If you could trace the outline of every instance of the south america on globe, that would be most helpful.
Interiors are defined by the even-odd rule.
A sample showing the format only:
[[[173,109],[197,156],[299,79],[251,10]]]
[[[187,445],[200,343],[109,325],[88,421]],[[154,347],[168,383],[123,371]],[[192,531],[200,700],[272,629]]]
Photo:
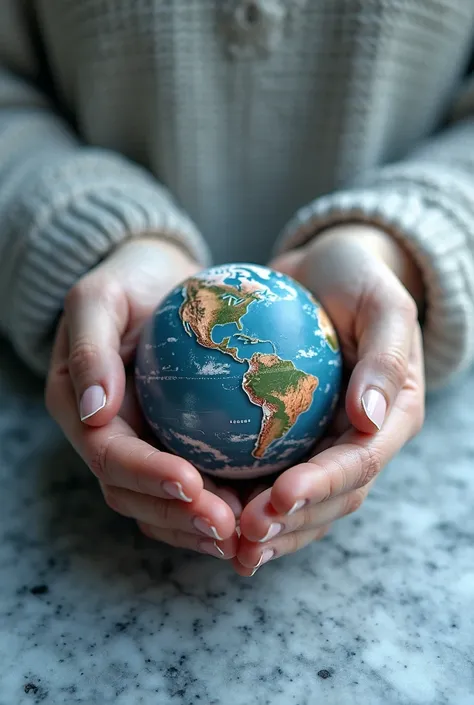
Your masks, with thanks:
[[[305,458],[330,421],[340,391],[342,364],[337,336],[329,318],[310,292],[289,277],[262,266],[246,264],[228,264],[211,268],[192,276],[168,295],[144,327],[137,350],[135,376],[138,398],[145,417],[159,440],[167,449],[185,458],[201,471],[221,477],[245,479],[279,472]]]

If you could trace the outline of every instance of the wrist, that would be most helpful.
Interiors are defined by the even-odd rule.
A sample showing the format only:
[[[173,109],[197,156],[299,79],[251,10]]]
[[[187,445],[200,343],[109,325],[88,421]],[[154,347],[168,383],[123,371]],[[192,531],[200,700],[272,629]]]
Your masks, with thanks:
[[[357,242],[369,252],[389,267],[405,287],[416,302],[419,313],[423,310],[425,302],[425,289],[421,271],[412,255],[393,235],[376,226],[359,223],[351,223],[332,227],[320,234],[318,238],[330,238],[334,240]]]

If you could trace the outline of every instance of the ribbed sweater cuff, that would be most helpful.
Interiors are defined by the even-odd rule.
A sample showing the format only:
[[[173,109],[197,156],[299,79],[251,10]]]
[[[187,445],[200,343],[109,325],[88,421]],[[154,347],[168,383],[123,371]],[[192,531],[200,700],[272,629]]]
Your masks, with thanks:
[[[429,388],[436,388],[448,382],[472,362],[474,351],[474,259],[469,240],[473,226],[472,215],[466,208],[453,209],[452,196],[443,204],[443,198],[436,188],[425,185],[405,184],[398,189],[388,179],[384,186],[337,193],[317,200],[299,211],[283,232],[277,250],[282,251],[303,245],[316,235],[332,225],[353,222],[374,224],[391,233],[412,253],[423,275],[426,290],[427,308],[424,335],[426,381]]]
[[[115,247],[126,239],[147,233],[173,240],[187,250],[202,266],[209,262],[209,254],[204,242],[194,224],[175,204],[168,193],[148,173],[123,159],[99,150],[90,150],[85,154],[73,156],[41,174],[25,198],[15,203],[14,226],[19,236],[11,253],[10,286],[9,299],[13,304],[7,318],[7,331],[19,353],[32,368],[41,373],[47,369],[53,333],[67,292],[80,278],[96,265]]]

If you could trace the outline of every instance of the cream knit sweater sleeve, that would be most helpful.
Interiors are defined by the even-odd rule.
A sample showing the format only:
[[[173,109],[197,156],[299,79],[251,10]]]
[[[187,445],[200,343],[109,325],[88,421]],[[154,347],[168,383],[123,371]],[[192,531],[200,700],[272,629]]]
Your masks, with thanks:
[[[21,357],[34,369],[42,373],[47,369],[52,337],[65,294],[76,281],[98,263],[118,243],[137,234],[156,233],[179,242],[204,264],[208,258],[207,248],[193,223],[176,205],[169,194],[148,172],[115,153],[84,146],[61,118],[56,114],[44,95],[26,80],[2,66],[0,58],[0,330],[9,337]]]
[[[300,246],[330,225],[347,222],[368,222],[379,225],[401,241],[414,256],[424,276],[427,299],[427,313],[424,328],[424,339],[427,381],[430,389],[444,384],[472,364],[474,356],[474,119],[467,118],[453,125],[420,147],[404,161],[383,167],[358,179],[350,188],[319,198],[300,210],[282,233],[279,250]],[[471,104],[474,114],[474,90]]]

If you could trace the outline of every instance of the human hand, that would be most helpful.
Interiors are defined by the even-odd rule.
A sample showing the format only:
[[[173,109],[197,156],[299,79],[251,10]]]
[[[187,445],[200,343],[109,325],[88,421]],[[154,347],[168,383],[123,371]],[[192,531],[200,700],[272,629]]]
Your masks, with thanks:
[[[239,514],[241,506],[236,494],[225,488],[219,489],[209,480],[203,480],[199,472],[186,460],[160,450],[138,437],[144,435],[145,427],[134,398],[133,383],[126,384],[126,366],[132,359],[142,326],[162,299],[178,283],[197,271],[198,267],[185,253],[169,242],[149,237],[126,242],[72,288],[65,301],[64,313],[58,328],[46,389],[46,406],[70,441],[98,479],[107,504],[121,514],[134,518],[146,535],[172,545],[208,553],[221,558],[231,558],[236,552],[235,516]]]
[[[240,519],[241,538],[234,566],[239,575],[250,576],[265,562],[297,550],[324,535],[333,521],[358,509],[381,469],[422,426],[424,413],[424,381],[422,342],[415,301],[422,305],[423,289],[417,268],[409,256],[389,235],[369,226],[355,225],[334,228],[319,236],[303,248],[280,257],[271,266],[290,275],[310,289],[321,303],[337,329],[345,364],[350,375],[345,399],[331,435],[324,440],[313,457],[281,474],[272,486],[259,493],[245,506]]]

